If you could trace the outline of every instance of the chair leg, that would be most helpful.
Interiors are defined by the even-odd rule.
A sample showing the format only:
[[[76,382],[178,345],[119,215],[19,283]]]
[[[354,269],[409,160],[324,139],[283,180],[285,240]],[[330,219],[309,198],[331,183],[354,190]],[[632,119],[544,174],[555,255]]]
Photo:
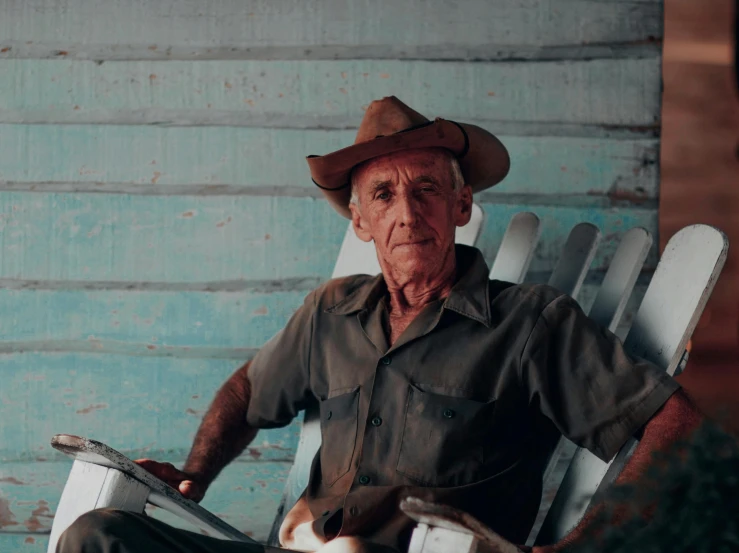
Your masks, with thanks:
[[[143,512],[149,492],[149,487],[118,470],[87,462],[75,460],[60,500],[53,522],[47,553],[54,553],[60,536],[79,516],[94,509],[103,508],[115,508],[139,513]]]

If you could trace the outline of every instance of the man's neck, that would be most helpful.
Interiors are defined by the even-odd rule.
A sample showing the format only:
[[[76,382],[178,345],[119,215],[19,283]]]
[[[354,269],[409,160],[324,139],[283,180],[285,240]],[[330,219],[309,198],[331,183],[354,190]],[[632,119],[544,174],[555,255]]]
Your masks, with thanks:
[[[427,305],[442,298],[448,296],[456,280],[456,257],[453,249],[447,255],[444,263],[439,271],[433,275],[394,275],[390,274],[384,275],[389,297],[389,305],[390,315],[394,318],[417,314]]]

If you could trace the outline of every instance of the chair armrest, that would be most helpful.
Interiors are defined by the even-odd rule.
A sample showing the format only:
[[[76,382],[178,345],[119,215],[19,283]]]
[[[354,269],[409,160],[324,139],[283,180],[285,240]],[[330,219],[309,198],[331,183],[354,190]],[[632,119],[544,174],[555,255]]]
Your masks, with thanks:
[[[465,512],[446,505],[431,503],[411,496],[401,501],[400,508],[406,515],[419,523],[412,536],[409,553],[435,553],[439,551],[454,551],[458,553],[474,553],[481,551],[500,553],[522,553],[520,549]]]
[[[59,434],[51,439],[51,446],[76,460],[118,470],[149,488],[148,502],[172,513],[200,528],[207,530],[216,537],[236,541],[256,544],[257,542],[217,517],[196,503],[184,497],[177,491],[147,471],[119,452],[100,442],[72,435]]]

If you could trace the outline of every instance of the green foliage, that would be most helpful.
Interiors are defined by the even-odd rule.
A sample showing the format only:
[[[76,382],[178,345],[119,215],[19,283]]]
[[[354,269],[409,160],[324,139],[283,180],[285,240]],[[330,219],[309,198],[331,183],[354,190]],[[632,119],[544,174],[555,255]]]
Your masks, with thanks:
[[[669,451],[655,456],[654,464],[641,479],[631,485],[616,486],[610,492],[604,509],[589,529],[588,536],[580,544],[567,549],[567,553],[718,553],[739,551],[739,446],[736,439],[713,424],[706,423],[687,441],[678,443]],[[615,513],[625,522],[613,523]],[[645,512],[652,514],[645,518]]]

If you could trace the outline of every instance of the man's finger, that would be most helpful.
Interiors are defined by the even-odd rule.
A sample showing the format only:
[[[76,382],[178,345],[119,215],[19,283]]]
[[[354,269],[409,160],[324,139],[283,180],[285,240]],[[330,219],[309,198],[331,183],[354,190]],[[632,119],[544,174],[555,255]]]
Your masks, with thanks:
[[[179,490],[182,495],[187,498],[197,502],[203,497],[203,493],[201,487],[196,483],[191,480],[182,480],[179,485]]]

